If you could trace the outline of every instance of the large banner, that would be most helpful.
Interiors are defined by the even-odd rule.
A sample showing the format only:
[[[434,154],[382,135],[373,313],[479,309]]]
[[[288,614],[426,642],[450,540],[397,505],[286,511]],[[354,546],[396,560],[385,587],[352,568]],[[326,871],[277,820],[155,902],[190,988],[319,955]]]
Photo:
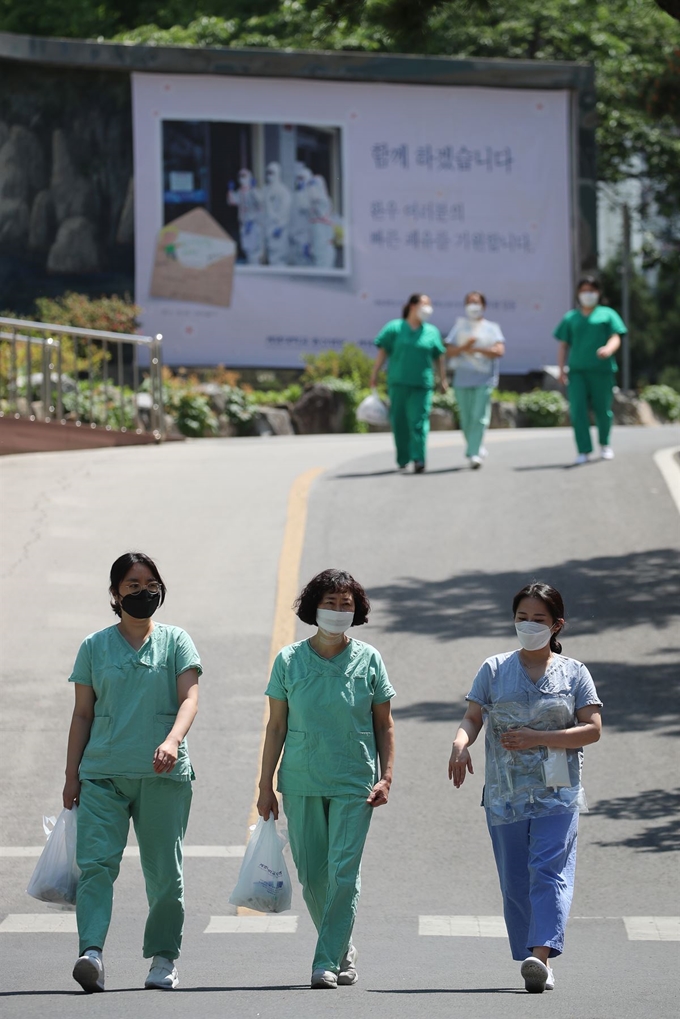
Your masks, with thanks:
[[[414,291],[431,296],[435,323],[445,335],[462,312],[465,292],[475,289],[487,295],[487,318],[499,322],[506,338],[505,372],[525,372],[556,361],[552,329],[572,303],[572,276],[568,92],[153,74],[134,74],[136,300],[142,307],[144,332],[164,334],[164,358],[169,364],[298,367],[304,355],[352,342],[371,352],[373,338],[385,322],[401,315],[402,305]]]

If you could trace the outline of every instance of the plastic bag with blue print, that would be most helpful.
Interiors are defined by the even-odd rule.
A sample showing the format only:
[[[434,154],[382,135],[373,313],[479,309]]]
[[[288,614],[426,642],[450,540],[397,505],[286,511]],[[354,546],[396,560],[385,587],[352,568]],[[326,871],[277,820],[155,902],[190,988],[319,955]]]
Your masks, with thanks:
[[[483,708],[486,729],[486,765],[484,803],[490,825],[500,825],[531,818],[570,812],[586,812],[588,808],[581,782],[581,767],[582,751],[541,746],[519,751],[507,750],[500,742],[501,736],[510,730],[526,727],[541,731],[569,728],[576,724],[574,695],[569,694],[543,695],[538,702],[526,703],[512,701],[497,703]]]

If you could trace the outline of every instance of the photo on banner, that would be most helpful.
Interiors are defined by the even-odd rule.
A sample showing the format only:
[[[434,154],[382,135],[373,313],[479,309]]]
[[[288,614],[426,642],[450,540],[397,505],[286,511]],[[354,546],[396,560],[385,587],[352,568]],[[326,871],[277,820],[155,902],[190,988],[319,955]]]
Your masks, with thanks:
[[[245,271],[327,274],[344,274],[348,267],[347,227],[344,215],[342,128],[336,125],[164,119],[162,123],[162,165],[164,220],[166,227],[197,207],[204,208],[236,244],[235,272]]]

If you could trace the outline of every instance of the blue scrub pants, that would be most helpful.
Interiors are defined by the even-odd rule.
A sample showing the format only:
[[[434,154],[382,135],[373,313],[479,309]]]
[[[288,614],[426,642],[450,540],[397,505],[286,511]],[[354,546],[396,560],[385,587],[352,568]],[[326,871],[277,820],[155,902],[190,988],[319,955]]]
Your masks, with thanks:
[[[504,914],[513,959],[523,961],[536,946],[550,946],[550,958],[560,955],[563,951],[565,931],[573,895],[576,860],[578,813],[568,812],[499,825],[488,824],[502,893]]]
[[[341,961],[349,947],[360,894],[360,864],[373,810],[364,796],[355,794],[335,797],[315,797],[283,794],[283,799],[291,848],[307,907],[318,933],[318,938],[312,968],[338,973]]]

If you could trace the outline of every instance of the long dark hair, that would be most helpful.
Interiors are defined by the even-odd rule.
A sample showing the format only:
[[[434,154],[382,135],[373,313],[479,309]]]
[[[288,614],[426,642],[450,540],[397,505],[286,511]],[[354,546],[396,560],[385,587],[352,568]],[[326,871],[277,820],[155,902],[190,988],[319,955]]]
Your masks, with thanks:
[[[535,598],[541,601],[546,607],[554,623],[565,617],[565,608],[561,594],[557,589],[546,583],[533,581],[517,592],[513,599],[512,605],[513,617],[515,616],[519,605],[524,598]],[[551,635],[550,650],[557,654],[561,654],[562,646],[556,636],[563,630],[561,625],[559,630]]]
[[[410,311],[411,307],[420,303],[423,294],[416,294],[411,295],[402,310],[402,315],[403,319],[407,318]]]
[[[166,586],[154,561],[147,554],[140,552],[127,552],[122,555],[112,564],[110,572],[110,582],[109,593],[111,597],[111,606],[113,611],[117,616],[122,617],[120,606],[115,600],[115,596],[119,594],[120,585],[131,568],[138,563],[147,567],[161,586],[160,605],[164,602],[166,594]]]

